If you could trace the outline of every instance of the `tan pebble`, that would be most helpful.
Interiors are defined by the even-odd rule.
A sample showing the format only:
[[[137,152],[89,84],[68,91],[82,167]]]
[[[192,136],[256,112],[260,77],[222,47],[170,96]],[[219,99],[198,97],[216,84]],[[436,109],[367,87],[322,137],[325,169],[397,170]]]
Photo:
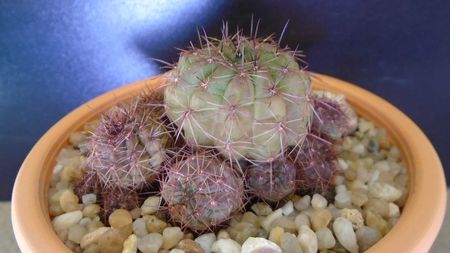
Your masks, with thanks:
[[[81,132],[74,132],[69,135],[69,143],[73,145],[73,146],[77,146],[82,143],[82,142],[86,140],[86,135]]]
[[[367,212],[366,213],[366,222],[367,226],[371,227],[378,230],[382,235],[386,235],[389,231],[391,229],[391,225],[379,215],[370,211],[369,211]]]
[[[81,248],[85,248],[90,245],[94,243],[97,243],[100,236],[104,233],[111,229],[110,227],[100,227],[102,228],[98,228],[92,232],[89,233],[83,236],[80,242],[80,244]]]
[[[117,228],[123,237],[124,238],[126,238],[133,233],[133,225],[132,223],[127,225],[126,225],[119,228]]]
[[[315,232],[318,242],[318,246],[319,250],[323,250],[330,249],[334,247],[336,243],[336,241],[333,235],[333,234],[329,228],[325,227],[326,228],[321,228]]]
[[[124,241],[123,245],[123,248],[122,253],[136,253],[137,251],[137,236],[133,234],[132,234]]]
[[[198,243],[190,239],[184,239],[179,242],[177,247],[180,249],[184,250],[187,253],[204,253],[203,249],[202,249]]]
[[[272,213],[272,209],[267,203],[261,202],[260,202],[253,204],[251,207],[252,211],[255,212],[256,215],[261,216],[266,216]]]
[[[250,237],[255,236],[257,235],[258,231],[258,229],[250,223],[244,222],[240,222],[233,225],[227,229],[228,232],[231,238],[241,244]]]
[[[282,250],[283,253],[303,253],[299,242],[296,236],[290,233],[284,233],[281,238],[281,242],[280,246]]]
[[[229,233],[225,230],[221,229],[223,230],[220,230],[217,234],[217,239],[229,239],[231,238]]]
[[[133,220],[134,220],[141,217],[141,209],[138,207],[135,208],[130,211],[130,213],[132,216]]]
[[[264,238],[254,237],[250,237],[243,243],[241,253],[282,253],[281,248],[276,244],[275,243]]]
[[[311,201],[311,206],[315,209],[322,209],[326,208],[326,207],[328,203],[327,201],[322,195],[318,194],[314,194]]]
[[[108,219],[110,225],[114,228],[119,228],[128,225],[132,223],[132,217],[129,211],[128,211],[124,209],[115,209],[111,214]]]
[[[83,216],[86,217],[92,218],[96,216],[100,211],[100,205],[96,204],[87,204],[83,209]]]
[[[149,233],[162,233],[163,230],[167,227],[167,223],[157,217],[153,215],[147,215],[142,218],[145,220],[146,220],[146,227]]]
[[[363,226],[364,224],[364,220],[362,215],[360,211],[356,209],[349,209],[345,208],[340,211],[342,216],[343,217],[350,221],[352,224],[354,229],[357,229]]]
[[[190,233],[185,233],[183,237],[183,239],[189,239],[193,240],[194,238],[194,237],[193,233],[189,232]]]
[[[162,248],[165,249],[170,249],[176,246],[181,239],[183,238],[184,234],[181,230],[180,227],[168,227],[164,229],[162,234],[163,238],[163,243]]]
[[[78,168],[76,164],[72,164],[64,166],[64,168],[61,173],[61,181],[64,182],[71,182],[75,180],[80,179],[82,175],[82,171]],[[79,158],[75,160],[80,160]]]
[[[289,196],[289,200],[293,202],[294,203],[302,198],[298,195],[296,194],[292,194],[294,195]]]
[[[303,253],[316,253],[318,249],[318,243],[316,235],[309,227],[305,226],[301,226],[299,230],[298,239],[300,243]]]
[[[357,242],[356,236],[351,222],[345,218],[343,217],[338,217],[333,223],[333,230],[336,237],[341,245],[346,249],[352,253],[357,253],[359,252],[359,248]]]
[[[79,203],[79,198],[74,194],[72,190],[65,190],[61,195],[59,201],[61,207],[64,211],[65,212],[69,212],[73,211],[80,210],[83,208],[83,205]]]
[[[107,231],[100,236],[98,240],[98,248],[100,253],[121,253],[123,248],[123,243],[125,239],[122,235],[119,230],[113,228]]]
[[[90,244],[90,245],[86,247],[83,251],[83,253],[98,253],[97,245],[95,244]]]
[[[104,227],[105,227],[103,223],[101,221],[97,220],[91,220],[93,221],[86,226],[89,232],[92,232],[99,228]],[[95,216],[94,219],[97,217],[99,216]]]
[[[139,238],[138,239],[138,249],[143,253],[158,253],[163,243],[163,238],[161,234],[157,233],[151,233]]]
[[[278,226],[283,228],[286,232],[294,233],[297,232],[298,227],[297,226],[295,222],[295,217],[293,216],[282,216],[272,221],[272,222],[270,225],[270,229],[271,229]]]
[[[368,198],[367,194],[366,194],[361,191],[355,190],[351,192],[351,200],[353,205],[360,207],[367,203],[368,199]]]
[[[281,238],[282,236],[285,232],[283,228],[277,226],[277,227],[272,228],[269,234],[269,238],[268,239],[273,242],[279,245],[281,245]]]
[[[141,214],[143,215],[147,215],[147,214],[151,215],[156,213],[159,210],[161,201],[161,197],[155,196],[150,196],[152,197],[148,197],[144,202],[141,207]]]
[[[241,220],[241,222],[245,222],[249,223],[253,225],[257,228],[259,228],[260,224],[260,221],[256,215],[252,212],[246,212],[242,215]]]
[[[305,195],[300,199],[298,201],[294,202],[294,206],[298,211],[302,211],[306,209],[310,206],[311,198],[309,195]]]
[[[363,206],[363,210],[367,212],[367,211],[371,211],[371,212],[379,215],[386,218],[389,217],[389,203],[384,200],[373,198],[372,198]]]
[[[235,241],[231,239],[218,239],[218,240],[214,242],[211,248],[211,251],[215,253],[242,253],[241,250],[241,245]]]
[[[332,215],[330,211],[327,209],[316,209],[312,214],[310,218],[311,218],[311,224],[314,231],[316,231],[321,228],[327,227],[329,223],[332,219]]]
[[[269,232],[270,230],[270,226],[273,221],[278,218],[282,217],[282,210],[280,209],[278,209],[276,210],[262,220],[261,225],[265,230]]]
[[[349,181],[352,181],[356,179],[357,177],[357,175],[355,171],[351,169],[349,169],[345,171],[344,174],[345,178]]]

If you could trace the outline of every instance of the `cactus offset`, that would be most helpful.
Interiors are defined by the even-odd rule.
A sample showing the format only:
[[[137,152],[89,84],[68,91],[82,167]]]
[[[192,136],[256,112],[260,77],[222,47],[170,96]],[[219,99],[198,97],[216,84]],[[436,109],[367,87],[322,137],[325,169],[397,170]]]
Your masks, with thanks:
[[[307,138],[302,147],[298,147],[291,151],[289,157],[296,167],[298,190],[303,194],[310,194],[319,193],[325,196],[329,197],[333,190],[333,178],[336,173],[336,160],[337,158],[334,149],[333,144],[320,136],[312,133],[307,136]]]
[[[326,137],[335,140],[347,135],[356,130],[358,120],[356,114],[346,101],[343,95],[333,93],[325,91],[316,91],[312,94],[311,98],[314,110],[314,117],[312,127],[316,132],[320,133]]]
[[[102,184],[106,188],[127,188],[131,190],[137,190],[141,189],[154,181],[159,173],[161,164],[165,158],[165,147],[169,140],[170,136],[161,120],[162,114],[158,108],[148,104],[147,98],[139,97],[138,99],[125,103],[117,105],[104,114],[99,125],[95,130],[90,139],[90,153],[87,159],[87,165],[98,177]]]
[[[279,156],[291,145],[298,145],[305,137],[312,117],[307,98],[310,92],[310,78],[296,61],[300,53],[296,50],[281,49],[271,37],[262,39],[255,36],[247,37],[240,32],[228,37],[228,28],[224,27],[222,40],[204,36],[204,43],[201,47],[183,51],[175,68],[166,74],[167,82],[164,97],[168,116],[183,132],[187,142],[195,145],[217,148],[225,157],[237,160],[242,158],[260,161],[269,161]]]
[[[176,157],[176,161],[167,167],[167,177],[162,183],[161,194],[168,206],[168,212],[173,220],[194,231],[199,231],[212,230],[226,221],[230,219],[232,214],[240,209],[243,203],[243,181],[229,165],[223,161],[215,154],[204,152],[195,152],[191,154],[180,155]]]
[[[274,202],[278,202],[296,190],[296,168],[292,162],[284,159],[282,159],[272,162],[253,165],[246,169],[246,183],[250,193],[251,193],[265,201]]]

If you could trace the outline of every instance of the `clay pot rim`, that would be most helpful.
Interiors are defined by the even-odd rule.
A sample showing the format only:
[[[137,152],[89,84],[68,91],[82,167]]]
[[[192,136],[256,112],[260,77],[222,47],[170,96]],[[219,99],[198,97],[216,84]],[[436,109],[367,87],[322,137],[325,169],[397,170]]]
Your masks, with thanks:
[[[314,81],[314,88],[323,89],[344,93],[349,101],[358,113],[372,121],[377,125],[386,128],[391,139],[399,147],[405,163],[410,171],[410,192],[402,214],[398,222],[388,234],[366,252],[427,252],[430,248],[436,237],[443,222],[446,205],[446,186],[444,172],[438,156],[433,146],[421,130],[405,114],[383,99],[363,89],[344,81],[324,75],[311,73]],[[12,198],[12,220],[15,237],[22,252],[71,252],[57,236],[52,227],[48,213],[47,196],[55,156],[62,147],[67,144],[68,135],[78,129],[86,122],[105,110],[118,101],[130,97],[145,88],[157,87],[161,85],[161,77],[157,76],[151,79],[137,82],[106,93],[82,105],[67,115],[47,131],[35,145],[24,161],[16,178]]]

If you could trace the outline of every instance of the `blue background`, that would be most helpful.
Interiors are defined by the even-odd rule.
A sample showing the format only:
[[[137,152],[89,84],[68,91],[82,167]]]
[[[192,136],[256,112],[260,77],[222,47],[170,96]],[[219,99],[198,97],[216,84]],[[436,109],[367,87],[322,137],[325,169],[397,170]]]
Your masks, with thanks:
[[[261,18],[260,34],[280,33],[286,21],[290,20],[289,27],[283,39],[283,44],[298,45],[307,54],[310,70],[327,74],[355,83],[385,98],[406,113],[423,129],[437,149],[445,167],[450,166],[450,85],[448,77],[450,70],[450,1],[387,0],[367,1],[348,0],[344,1],[324,0],[282,1],[150,1],[135,0],[131,1],[62,1],[58,0],[38,1],[15,1],[1,0],[0,8],[0,200],[10,199],[13,182],[21,163],[33,145],[46,130],[67,113],[88,100],[113,88],[160,73],[160,65],[151,58],[175,62],[177,58],[176,47],[183,48],[192,40],[196,40],[196,27],[203,26],[210,35],[219,35],[222,20],[228,20],[232,28],[238,25],[248,31],[251,15]]]

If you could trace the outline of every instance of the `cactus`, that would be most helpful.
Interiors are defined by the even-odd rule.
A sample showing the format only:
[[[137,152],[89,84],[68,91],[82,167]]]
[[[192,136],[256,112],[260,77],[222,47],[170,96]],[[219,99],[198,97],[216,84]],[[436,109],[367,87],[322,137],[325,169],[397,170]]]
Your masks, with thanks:
[[[255,36],[246,37],[240,31],[232,36],[228,36],[228,28],[224,27],[222,39],[203,36],[204,43],[198,48],[182,51],[177,65],[165,75],[167,80],[164,97],[168,118],[182,130],[187,143],[199,146],[217,148],[224,157],[237,160],[242,158],[260,161],[270,161],[279,156],[290,146],[297,145],[303,141],[312,119],[310,106],[307,98],[310,92],[310,78],[296,61],[300,53],[296,50],[283,49],[270,37],[262,39]]]
[[[162,114],[159,108],[149,103],[150,98],[143,96],[131,101],[115,106],[102,116],[100,124],[95,130],[90,138],[90,152],[87,158],[86,163],[87,167],[95,173],[102,184],[106,189],[119,187],[124,189],[139,190],[154,182],[159,173],[160,167],[166,156],[165,147],[168,144],[170,136],[166,128],[161,120]]]
[[[284,159],[279,159],[279,160],[272,162],[252,165],[246,169],[246,182],[249,192],[262,199],[269,202],[278,202],[296,190],[296,168],[291,161]]]
[[[310,133],[307,137],[302,147],[297,147],[290,152],[289,158],[296,167],[298,190],[303,194],[310,194],[319,193],[329,198],[333,191],[333,179],[337,169],[336,159],[337,159],[333,144],[316,133]]]
[[[343,95],[333,93],[325,91],[316,91],[312,94],[311,98],[314,110],[314,116],[312,126],[313,130],[332,140],[338,139],[351,133],[356,130],[358,119],[354,111],[346,101]]]
[[[232,214],[239,210],[243,204],[243,182],[241,177],[237,175],[233,168],[219,158],[217,154],[204,151],[197,151],[197,152],[181,154],[176,157],[174,162],[168,165],[166,178],[162,183],[161,190],[161,194],[168,206],[168,212],[173,220],[194,231],[201,231],[212,230],[226,221],[230,219]]]

